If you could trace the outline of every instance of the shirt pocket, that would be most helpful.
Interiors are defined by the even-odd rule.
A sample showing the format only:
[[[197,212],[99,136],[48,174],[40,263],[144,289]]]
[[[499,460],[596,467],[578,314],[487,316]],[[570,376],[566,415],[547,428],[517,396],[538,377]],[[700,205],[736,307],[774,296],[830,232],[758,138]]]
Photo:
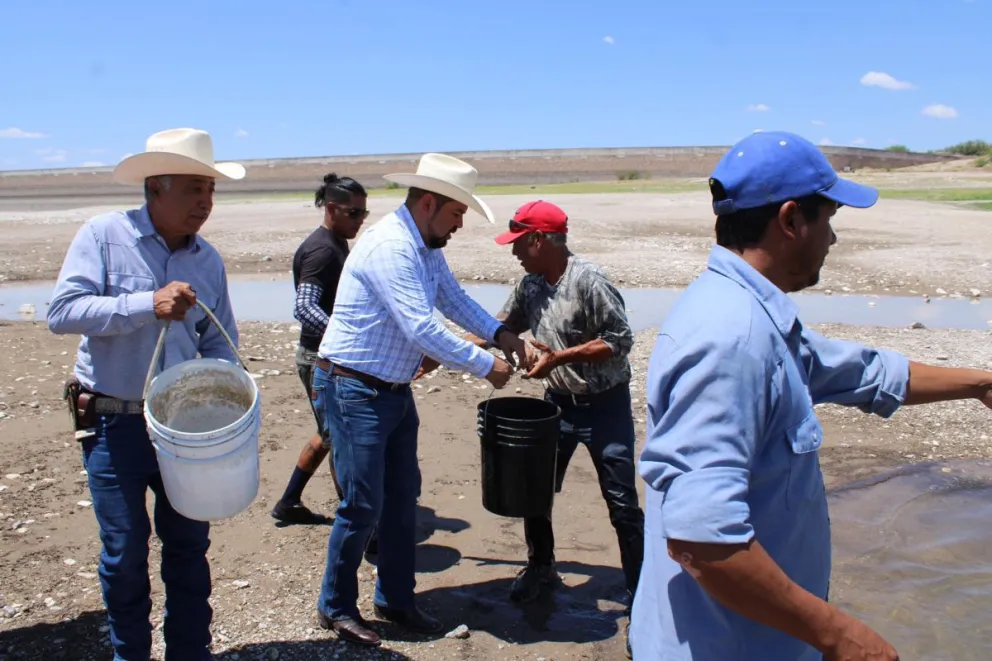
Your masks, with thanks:
[[[108,296],[117,296],[125,294],[129,294],[152,291],[156,290],[154,280],[151,276],[116,272],[108,272],[106,278],[106,290],[105,294]]]
[[[800,509],[810,501],[818,499],[823,496],[824,490],[818,459],[818,451],[823,441],[823,430],[814,412],[810,410],[807,416],[797,423],[786,428],[786,436],[789,464],[788,481],[786,497],[789,509]]]

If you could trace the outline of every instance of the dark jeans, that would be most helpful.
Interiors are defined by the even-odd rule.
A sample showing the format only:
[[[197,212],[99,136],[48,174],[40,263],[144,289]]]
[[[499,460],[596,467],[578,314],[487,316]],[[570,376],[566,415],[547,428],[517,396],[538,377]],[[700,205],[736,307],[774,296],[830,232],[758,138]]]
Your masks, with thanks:
[[[399,609],[413,607],[415,582],[415,543],[416,509],[421,487],[421,477],[417,455],[419,419],[410,387],[397,392],[379,391],[354,378],[332,375],[317,367],[314,376],[315,404],[323,408],[326,422],[334,439],[333,459],[343,493],[329,537],[326,564],[318,605],[319,611],[332,620],[359,616],[357,574],[369,536],[378,523],[379,547],[377,561],[378,576],[374,598],[374,604]]]
[[[83,459],[102,543],[99,570],[104,602],[107,609],[115,661],[149,661],[152,640],[150,585],[148,558],[151,528],[146,506],[146,494],[149,487],[155,495],[154,518],[156,532],[162,543],[161,577],[165,585],[164,635],[166,643],[165,661],[200,661],[213,658],[210,654],[212,609],[208,601],[211,591],[211,577],[206,555],[210,544],[208,523],[190,520],[175,511],[169,503],[163,487],[156,456],[141,415],[99,416],[96,436],[83,442]]]
[[[607,506],[611,522],[616,532],[628,592],[633,595],[639,578],[643,557],[644,514],[639,506],[635,483],[634,449],[635,439],[629,384],[622,384],[602,393],[578,399],[546,391],[545,399],[561,407],[561,432],[558,449],[556,491],[560,493],[568,464],[579,443],[586,444],[597,473],[602,494]],[[545,565],[554,562],[554,539],[551,515],[543,517],[526,518],[524,524],[530,565]]]
[[[318,356],[317,352],[311,351],[299,344],[295,356],[295,363],[299,377],[305,389],[308,403],[314,416],[318,432],[321,436],[324,447],[328,449],[332,447],[331,438],[327,428],[323,421],[323,410],[317,407],[312,395],[313,374]]]

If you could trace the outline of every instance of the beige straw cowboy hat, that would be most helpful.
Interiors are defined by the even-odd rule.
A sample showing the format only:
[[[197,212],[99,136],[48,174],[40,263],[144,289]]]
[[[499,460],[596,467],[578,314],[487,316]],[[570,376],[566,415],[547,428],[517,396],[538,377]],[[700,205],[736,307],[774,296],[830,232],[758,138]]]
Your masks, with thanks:
[[[426,153],[420,159],[416,173],[406,173],[386,174],[382,178],[404,186],[413,187],[446,196],[471,208],[483,216],[491,223],[495,222],[493,214],[488,205],[474,194],[478,175],[477,170],[469,164],[452,156],[436,153]]]
[[[209,134],[202,130],[187,128],[179,128],[160,131],[150,136],[146,143],[146,151],[123,159],[115,168],[113,177],[116,182],[124,184],[142,184],[147,177],[162,175],[192,175],[233,180],[240,180],[247,174],[243,165],[236,163],[215,163],[212,140]]]

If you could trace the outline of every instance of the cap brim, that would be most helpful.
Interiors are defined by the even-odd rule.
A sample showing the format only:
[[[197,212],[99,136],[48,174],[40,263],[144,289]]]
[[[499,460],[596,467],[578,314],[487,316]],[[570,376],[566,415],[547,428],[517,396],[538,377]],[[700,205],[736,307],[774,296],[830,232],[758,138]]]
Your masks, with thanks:
[[[820,195],[836,202],[841,205],[857,208],[868,208],[874,205],[880,196],[877,189],[842,178],[838,178],[836,182],[825,190],[819,192]]]
[[[531,232],[528,230],[512,230],[499,235],[495,238],[495,242],[500,245],[508,245],[514,243],[516,240]]]

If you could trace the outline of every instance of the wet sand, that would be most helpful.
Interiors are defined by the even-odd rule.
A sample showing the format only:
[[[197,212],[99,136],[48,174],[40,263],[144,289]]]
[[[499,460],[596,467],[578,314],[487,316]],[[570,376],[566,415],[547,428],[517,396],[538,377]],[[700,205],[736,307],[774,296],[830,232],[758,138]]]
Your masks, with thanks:
[[[328,535],[327,527],[277,527],[267,513],[283,489],[312,424],[292,360],[297,334],[289,324],[244,323],[242,352],[262,386],[264,423],[261,434],[262,483],[258,499],[244,514],[215,526],[210,556],[213,568],[216,647],[219,659],[389,658],[394,659],[616,659],[622,654],[622,580],[615,540],[588,456],[581,450],[573,461],[556,507],[557,550],[566,585],[551,601],[522,609],[507,603],[507,590],[526,555],[520,523],[487,513],[481,504],[478,442],[474,430],[476,404],[490,395],[489,384],[444,371],[416,385],[421,418],[420,453],[424,483],[419,522],[418,589],[425,606],[443,618],[449,630],[466,623],[470,638],[428,641],[385,628],[387,652],[360,655],[315,627],[314,612]],[[41,322],[12,322],[0,324],[0,352],[4,357],[0,428],[5,442],[0,471],[0,649],[11,646],[26,659],[86,659],[105,654],[101,598],[95,571],[100,545],[85,483],[78,448],[67,429],[67,417],[58,398],[75,353],[76,338],[52,336]],[[887,422],[835,406],[819,407],[827,436],[821,464],[831,487],[923,459],[992,458],[988,411],[973,401],[905,409]],[[988,332],[819,327],[826,334],[902,350],[913,358],[947,364],[992,365],[992,347]],[[643,444],[644,375],[655,332],[646,331],[637,335],[633,357],[638,448]],[[323,512],[334,513],[333,486],[322,468],[305,493],[306,502]],[[844,586],[845,604],[867,608],[874,624],[885,630],[885,613],[871,608],[872,595],[856,586]],[[365,563],[361,573],[362,609],[369,616],[374,566]],[[536,384],[516,379],[496,395],[540,393]],[[958,622],[934,612],[932,627],[957,631]],[[156,625],[161,621],[162,587],[153,577]],[[896,641],[912,631],[892,625],[886,633]],[[833,517],[838,536],[844,537],[845,520]],[[976,605],[989,610],[992,598],[987,593]],[[153,539],[153,575],[159,546]]]

